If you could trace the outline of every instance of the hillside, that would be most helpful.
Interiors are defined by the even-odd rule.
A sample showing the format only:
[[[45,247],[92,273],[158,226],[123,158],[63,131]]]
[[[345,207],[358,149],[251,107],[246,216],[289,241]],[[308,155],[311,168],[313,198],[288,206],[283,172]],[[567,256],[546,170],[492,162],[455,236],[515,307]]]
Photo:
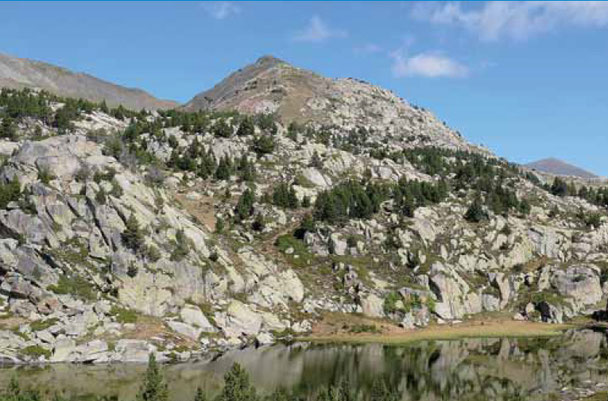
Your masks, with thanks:
[[[593,179],[598,178],[598,176],[588,171],[558,159],[552,158],[548,158],[526,164],[525,166],[529,168],[537,171],[554,175],[576,177],[586,179]]]
[[[359,129],[371,134],[379,134],[394,149],[405,146],[433,145],[465,150],[486,151],[470,144],[458,133],[452,130],[427,110],[406,102],[390,91],[356,79],[330,79],[310,71],[293,66],[282,60],[269,56],[263,56],[254,63],[236,71],[211,89],[197,95],[182,107],[186,111],[208,110],[217,111],[235,110],[242,113],[274,113],[286,124],[293,122],[312,125],[329,130],[336,128],[343,133]]]
[[[518,320],[559,323],[604,308],[608,273],[608,226],[606,215],[608,188],[588,188],[562,178],[546,185],[534,174],[473,145],[424,110],[395,99],[391,93],[355,80],[329,80],[265,57],[228,78],[214,89],[202,111],[131,112],[24,90],[3,90],[0,94],[0,236],[0,360],[7,362],[81,362],[144,361],[152,350],[160,360],[184,360],[206,352],[251,344],[267,344],[312,333],[328,313],[359,314],[357,320],[327,329],[335,334],[382,330],[377,319],[397,331],[413,330],[434,323],[455,322],[488,311]],[[294,99],[291,88],[275,103],[277,114],[251,113],[273,90],[263,89],[275,73],[287,89],[297,75],[312,92],[302,104],[325,104],[321,99],[339,89],[343,95],[332,106],[300,107],[302,117],[282,109]],[[228,89],[257,78],[267,83],[245,92]]]
[[[45,90],[59,96],[84,99],[95,102],[106,101],[109,106],[115,107],[119,105],[132,110],[140,110],[144,108],[149,110],[168,109],[176,107],[177,103],[170,101],[157,99],[140,89],[127,88],[107,82],[86,74],[73,72],[66,69],[42,62],[0,54],[0,88],[7,88],[18,89],[25,88]]]

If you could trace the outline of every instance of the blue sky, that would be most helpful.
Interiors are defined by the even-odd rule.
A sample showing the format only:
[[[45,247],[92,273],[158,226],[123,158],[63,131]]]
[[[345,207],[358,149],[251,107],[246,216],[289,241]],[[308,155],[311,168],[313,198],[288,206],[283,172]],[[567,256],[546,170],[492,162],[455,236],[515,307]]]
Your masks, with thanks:
[[[49,62],[127,86],[140,87],[159,97],[183,101],[211,86],[232,71],[254,61],[261,55],[272,54],[298,66],[310,69],[330,77],[357,77],[392,90],[411,102],[427,107],[473,142],[487,145],[498,154],[516,162],[525,162],[549,156],[558,157],[608,177],[608,3],[578,2],[479,2],[469,3],[265,2],[108,2],[29,2],[21,3],[1,2],[0,7],[0,52]]]

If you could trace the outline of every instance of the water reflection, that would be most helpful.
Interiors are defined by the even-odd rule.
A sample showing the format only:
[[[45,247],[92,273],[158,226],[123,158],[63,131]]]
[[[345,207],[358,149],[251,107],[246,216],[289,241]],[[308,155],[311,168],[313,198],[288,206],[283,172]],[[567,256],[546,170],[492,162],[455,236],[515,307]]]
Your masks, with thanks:
[[[236,361],[246,367],[256,385],[265,393],[281,386],[301,394],[308,394],[318,388],[347,379],[362,395],[367,392],[375,379],[382,378],[400,391],[403,400],[419,401],[451,400],[545,400],[565,386],[575,387],[587,382],[605,382],[607,378],[608,347],[605,333],[598,331],[583,330],[569,332],[560,337],[545,339],[470,339],[458,341],[422,342],[406,346],[386,346],[375,344],[357,346],[300,344],[233,351],[214,360],[168,366],[165,371],[174,401],[191,401],[197,386],[203,386],[212,395],[219,390],[224,372]],[[131,400],[135,398],[141,376],[146,369],[143,365],[122,364],[105,366],[55,365],[39,368],[26,367],[0,369],[0,386],[6,387],[11,377],[16,374],[21,382],[46,389],[61,390],[66,396],[83,399],[98,395],[117,396],[122,400]]]

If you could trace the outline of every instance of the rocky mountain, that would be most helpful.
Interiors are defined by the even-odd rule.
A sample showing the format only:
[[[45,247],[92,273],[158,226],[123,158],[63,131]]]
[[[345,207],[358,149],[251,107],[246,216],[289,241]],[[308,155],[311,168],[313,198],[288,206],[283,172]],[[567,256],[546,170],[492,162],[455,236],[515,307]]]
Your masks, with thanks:
[[[0,54],[0,88],[9,88],[16,89],[27,88],[45,90],[59,96],[84,99],[95,102],[106,101],[108,105],[113,106],[123,105],[123,107],[133,110],[139,110],[143,108],[151,110],[176,108],[177,102],[157,99],[143,90],[124,87],[104,81],[87,74],[73,72],[66,69],[42,62]]]
[[[199,94],[182,107],[187,111],[208,110],[219,111],[234,110],[244,113],[276,113],[285,124],[292,122],[314,124],[317,128],[322,127],[330,129],[338,126],[341,131],[360,129],[370,132],[382,132],[382,138],[389,141],[396,148],[405,144],[416,146],[423,144],[470,150],[485,151],[470,144],[458,133],[452,130],[428,111],[420,107],[407,103],[390,91],[356,79],[332,79],[321,76],[311,71],[295,67],[284,61],[271,56],[263,56],[254,63],[235,72],[209,90]]]
[[[554,175],[576,177],[586,179],[593,179],[598,178],[598,176],[590,172],[578,167],[555,158],[548,158],[526,164],[525,166],[529,168],[537,171]]]
[[[171,111],[152,113],[127,112],[26,91],[2,90],[0,103],[0,251],[0,359],[9,362],[80,362],[143,361],[154,351],[160,360],[182,360],[204,352],[255,343],[262,344],[309,334],[328,313],[359,314],[396,325],[408,330],[432,324],[458,321],[485,311],[520,320],[560,322],[601,309],[608,291],[608,226],[606,215],[608,188],[582,188],[580,182],[542,182],[537,175],[473,145],[425,111],[402,102],[389,92],[355,80],[328,80],[265,57],[218,85],[203,112]],[[296,78],[315,91],[290,113],[282,109],[291,102]],[[275,93],[279,96],[268,110],[276,114],[253,113]],[[341,324],[335,331],[358,332],[369,326]],[[230,89],[250,85],[255,76],[259,86],[246,93]],[[337,96],[332,106],[323,101],[330,92]],[[273,75],[286,92],[274,91]]]

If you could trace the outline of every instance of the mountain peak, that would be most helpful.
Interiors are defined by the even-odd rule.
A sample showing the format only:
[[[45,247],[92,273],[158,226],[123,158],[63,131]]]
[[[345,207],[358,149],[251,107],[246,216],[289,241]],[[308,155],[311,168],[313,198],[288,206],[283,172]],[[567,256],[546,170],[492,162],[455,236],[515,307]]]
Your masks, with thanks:
[[[285,63],[286,62],[272,55],[264,55],[262,56],[256,60],[255,65],[265,66],[270,67],[276,66],[276,65]]]
[[[187,111],[210,110],[234,110],[245,114],[274,113],[286,124],[293,122],[335,128],[342,134],[358,130],[383,133],[396,138],[411,137],[413,146],[417,143],[432,143],[436,146],[471,150],[476,148],[466,142],[460,135],[438,120],[428,111],[405,102],[391,91],[357,79],[331,79],[306,69],[295,67],[288,63],[271,55],[264,55],[255,62],[234,72],[210,89],[200,93],[182,107]]]
[[[595,174],[581,168],[568,163],[564,161],[553,157],[549,157],[544,159],[529,163],[524,166],[540,172],[556,175],[577,177],[585,179],[590,179],[599,178]]]

